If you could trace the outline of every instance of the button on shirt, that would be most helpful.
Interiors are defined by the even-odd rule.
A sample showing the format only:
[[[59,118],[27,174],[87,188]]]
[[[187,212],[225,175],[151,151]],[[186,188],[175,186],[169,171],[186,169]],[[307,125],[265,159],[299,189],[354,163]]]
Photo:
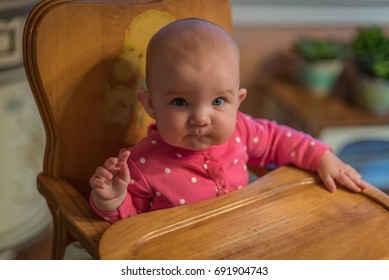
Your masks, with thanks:
[[[118,220],[141,213],[198,202],[231,192],[243,187],[248,184],[248,171],[247,164],[264,167],[271,163],[277,166],[289,164],[311,171],[316,171],[320,160],[325,151],[329,149],[326,144],[306,134],[265,119],[255,119],[238,111],[236,128],[231,138],[224,144],[211,147],[202,151],[194,151],[170,146],[162,140],[155,125],[150,126],[148,136],[137,145],[128,149],[131,153],[128,162],[131,178],[126,198],[117,209],[107,212],[103,212],[96,208],[91,198],[91,204],[96,213],[101,217],[112,223]]]

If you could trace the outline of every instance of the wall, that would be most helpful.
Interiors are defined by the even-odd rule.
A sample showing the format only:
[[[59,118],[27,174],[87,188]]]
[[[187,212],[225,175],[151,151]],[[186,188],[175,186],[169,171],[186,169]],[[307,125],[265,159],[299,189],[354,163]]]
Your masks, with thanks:
[[[251,26],[237,28],[233,31],[233,35],[237,42],[241,51],[241,82],[243,86],[249,86],[255,82],[258,66],[269,56],[279,51],[284,51],[288,50],[293,42],[302,36],[307,36],[327,38],[329,37],[348,42],[355,34],[355,27],[317,27],[313,28],[300,26],[288,27],[289,26],[279,27],[271,27]]]

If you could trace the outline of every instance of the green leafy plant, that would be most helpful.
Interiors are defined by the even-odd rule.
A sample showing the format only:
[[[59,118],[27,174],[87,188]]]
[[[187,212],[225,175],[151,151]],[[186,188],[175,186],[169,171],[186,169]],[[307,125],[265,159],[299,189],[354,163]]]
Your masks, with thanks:
[[[342,57],[345,52],[345,47],[342,43],[327,39],[302,38],[294,43],[293,48],[295,53],[305,60],[309,62],[328,60],[331,60]]]
[[[383,29],[377,26],[371,26],[373,27],[359,28],[355,37],[351,43],[351,49],[357,69],[362,73],[368,76],[380,78],[387,80],[389,80],[389,37],[384,34]]]

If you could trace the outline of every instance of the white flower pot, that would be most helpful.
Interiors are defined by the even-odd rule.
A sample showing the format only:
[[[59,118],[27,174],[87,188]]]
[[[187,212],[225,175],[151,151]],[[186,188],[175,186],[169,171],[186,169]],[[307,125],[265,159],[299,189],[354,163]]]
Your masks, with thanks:
[[[303,63],[300,69],[300,77],[303,84],[313,95],[319,98],[323,98],[329,95],[337,80],[343,68],[343,64],[341,60],[337,59],[335,60],[321,61],[309,63]]]
[[[361,77],[358,81],[357,89],[354,94],[354,99],[355,103],[369,111],[377,115],[384,115],[389,113],[389,82],[382,79],[375,78]]]

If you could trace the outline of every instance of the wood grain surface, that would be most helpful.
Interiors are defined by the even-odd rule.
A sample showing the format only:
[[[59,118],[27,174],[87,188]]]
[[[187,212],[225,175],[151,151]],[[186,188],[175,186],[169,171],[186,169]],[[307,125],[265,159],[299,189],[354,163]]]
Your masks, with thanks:
[[[361,193],[353,193],[341,188],[330,194],[312,174],[290,167],[282,167],[266,175],[241,190],[210,200],[194,204],[142,214],[115,223],[104,233],[98,250],[102,259],[389,259],[389,197],[376,188],[370,188]]]

